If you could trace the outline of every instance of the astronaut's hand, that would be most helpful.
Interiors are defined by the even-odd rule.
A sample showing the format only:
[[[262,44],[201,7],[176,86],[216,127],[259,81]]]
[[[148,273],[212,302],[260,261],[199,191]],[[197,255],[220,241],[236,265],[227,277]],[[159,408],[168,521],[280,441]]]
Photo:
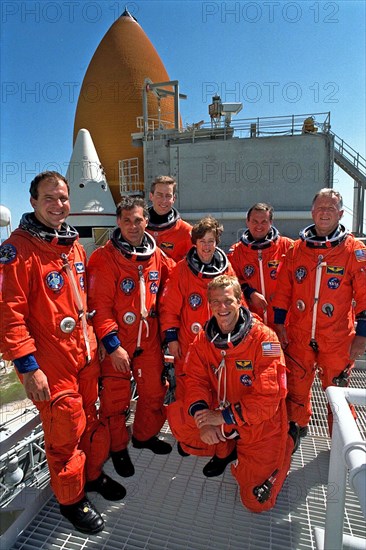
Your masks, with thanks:
[[[50,391],[47,378],[43,371],[39,367],[38,369],[24,374],[22,375],[23,379],[23,383],[24,387],[27,397],[33,401],[50,401]]]
[[[286,349],[289,343],[285,326],[282,324],[274,324],[274,329],[277,335],[281,345],[282,349]]]
[[[99,342],[98,349],[98,356],[99,362],[101,362],[105,359],[106,355],[106,350],[102,342]]]
[[[203,409],[196,412],[194,418],[196,425],[199,429],[207,425],[216,426],[220,426],[225,423],[221,412],[219,411],[211,410],[207,409]]]
[[[113,367],[116,371],[121,372],[127,374],[131,371],[131,361],[129,356],[126,350],[120,345],[116,350],[111,353],[110,356],[112,363]]]
[[[207,425],[200,428],[200,437],[203,442],[210,445],[218,444],[220,441],[224,441],[226,440],[221,431],[221,428],[218,426],[211,426]]]
[[[366,342],[366,338],[362,336],[358,335],[355,335],[350,348],[350,361],[353,362],[365,353]]]
[[[267,310],[268,304],[264,296],[260,293],[256,291],[254,291],[250,296],[250,301],[252,305],[256,308],[260,309]]]
[[[169,353],[176,359],[180,359],[182,355],[181,353],[181,349],[180,345],[178,341],[172,341],[168,343]]]

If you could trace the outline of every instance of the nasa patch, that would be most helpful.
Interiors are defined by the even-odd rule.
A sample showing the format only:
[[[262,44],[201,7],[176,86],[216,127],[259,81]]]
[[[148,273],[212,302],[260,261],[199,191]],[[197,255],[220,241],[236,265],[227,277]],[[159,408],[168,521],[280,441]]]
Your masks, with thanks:
[[[244,374],[240,376],[240,381],[243,385],[248,387],[252,385],[252,380],[249,375],[245,374]]]
[[[85,286],[84,278],[82,275],[79,279],[79,283],[82,290],[84,290]]]
[[[133,280],[128,278],[123,280],[122,281],[120,285],[121,289],[126,295],[130,295],[135,288],[135,284]]]
[[[191,308],[195,310],[199,308],[202,304],[202,298],[199,294],[195,293],[189,296],[189,304]]]
[[[273,269],[271,270],[270,271],[270,276],[272,280],[276,280],[277,278],[277,269]]]
[[[148,277],[150,281],[157,281],[159,278],[159,272],[157,271],[150,271]]]
[[[249,264],[244,267],[244,274],[245,278],[250,279],[253,275],[255,273],[255,269],[254,266]]]
[[[0,264],[4,264],[11,263],[16,259],[17,255],[17,251],[14,245],[7,243],[9,244],[5,244],[0,247]]]
[[[76,272],[77,274],[84,273],[85,271],[85,267],[83,263],[81,262],[77,262],[73,265],[75,265]]]
[[[329,279],[327,285],[328,283],[328,288],[332,289],[333,290],[338,289],[341,283],[340,279],[337,278],[337,277],[333,277]]]
[[[46,283],[47,287],[54,291],[59,291],[64,285],[64,278],[59,272],[53,271],[49,273],[48,273],[46,277]]]
[[[308,273],[306,268],[303,266],[301,266],[297,268],[295,272],[295,278],[297,282],[301,284],[305,279],[306,278]]]
[[[157,294],[159,289],[159,285],[155,282],[152,282],[154,283],[151,283],[150,288],[150,293],[153,294]]]

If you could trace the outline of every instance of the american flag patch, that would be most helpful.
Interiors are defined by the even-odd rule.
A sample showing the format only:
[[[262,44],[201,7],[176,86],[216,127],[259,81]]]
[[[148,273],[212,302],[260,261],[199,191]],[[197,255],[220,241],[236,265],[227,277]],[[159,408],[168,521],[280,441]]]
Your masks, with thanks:
[[[366,248],[361,248],[363,249],[358,249],[354,251],[355,255],[357,261],[361,262],[362,261],[366,261]]]
[[[281,347],[279,342],[262,342],[262,355],[265,356],[279,356],[281,352]]]

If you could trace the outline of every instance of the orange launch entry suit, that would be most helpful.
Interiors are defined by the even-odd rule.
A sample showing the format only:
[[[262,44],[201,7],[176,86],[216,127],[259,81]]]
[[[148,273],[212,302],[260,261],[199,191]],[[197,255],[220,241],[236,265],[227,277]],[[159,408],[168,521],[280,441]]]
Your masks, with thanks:
[[[97,345],[92,327],[87,323],[85,253],[82,247],[77,241],[77,231],[64,224],[68,234],[59,232],[59,237],[37,222],[32,214],[25,214],[22,219],[21,224],[3,244],[0,250],[0,261],[2,269],[1,322],[1,350],[5,359],[15,361],[21,379],[23,373],[40,368],[47,378],[51,396],[50,401],[35,401],[43,424],[46,454],[51,478],[51,485],[59,503],[68,505],[78,502],[84,495],[84,482],[98,479],[109,452],[109,430],[98,419],[95,405],[98,395],[98,378],[100,370],[96,352]],[[81,302],[77,306],[72,279],[76,285]]]
[[[251,236],[249,230],[246,230],[238,242],[232,245],[228,253],[229,260],[239,280],[250,309],[257,314],[265,324],[273,328],[273,310],[271,306],[275,291],[278,275],[287,250],[291,247],[293,241],[286,237],[279,235],[278,230],[273,226],[265,239],[256,242]],[[265,315],[262,308],[257,308],[250,303],[250,295],[255,291],[261,293],[266,299],[268,303],[268,307]]]
[[[149,211],[150,218],[146,230],[155,240],[158,247],[162,249],[166,254],[176,262],[181,261],[192,246],[191,234],[192,226],[188,223],[181,219],[180,215],[174,207],[168,216],[159,216],[154,212],[150,206]],[[155,218],[160,218],[166,220],[162,223],[154,223]]]
[[[161,330],[165,333],[166,341],[179,341],[181,349],[181,358],[174,361],[175,373],[177,382],[176,399],[183,397],[182,378],[184,374],[183,370],[184,360],[190,344],[209,318],[211,314],[207,297],[207,286],[212,279],[221,274],[235,275],[233,270],[224,252],[216,248],[211,264],[204,264],[197,255],[196,247],[192,247],[185,258],[179,262],[173,269],[162,296],[159,312]]]
[[[301,234],[301,239],[297,240],[287,254],[280,273],[273,305],[275,309],[275,322],[282,324],[287,313],[287,333],[289,343],[285,350],[286,362],[288,369],[288,407],[289,419],[295,421],[301,426],[307,426],[311,416],[311,386],[317,369],[324,390],[331,385],[348,385],[348,378],[353,365],[350,361],[349,350],[355,334],[354,324],[355,318],[366,319],[366,248],[341,226],[332,238],[317,237],[313,232],[313,226],[309,226]],[[329,412],[328,423],[331,429],[331,416]],[[356,303],[354,309],[351,303],[354,299]],[[359,322],[357,328],[362,328]]]
[[[200,332],[190,347],[187,355],[185,368],[186,374],[185,420],[190,419],[180,427],[185,436],[182,447],[189,454],[227,456],[236,442],[238,461],[231,466],[231,470],[239,485],[242,504],[253,512],[259,512],[273,508],[289,469],[294,442],[288,432],[289,428],[285,401],[286,391],[286,377],[284,357],[277,337],[274,332],[253,316],[243,306],[240,310],[240,321],[231,335],[229,344],[227,336],[220,333],[215,319],[211,318],[205,329]],[[192,418],[199,409],[221,409],[224,421],[223,430],[226,435],[240,436],[235,442],[231,439],[216,445],[207,445],[200,440],[199,431]],[[258,501],[254,493],[256,487],[260,487],[270,480],[269,498],[263,502]]]
[[[97,337],[106,344],[111,338],[115,340],[115,350],[121,345],[127,352],[131,360],[132,373],[137,385],[138,397],[133,429],[133,434],[138,440],[145,441],[156,435],[160,430],[166,418],[165,409],[163,405],[166,389],[161,380],[163,365],[162,349],[157,316],[157,297],[161,287],[167,279],[171,268],[174,264],[157,246],[151,236],[145,233],[143,245],[137,249],[120,240],[120,231],[117,227],[112,237],[105,246],[94,251],[88,263],[89,285],[89,307],[96,310],[93,322]],[[127,448],[129,438],[125,422],[129,411],[131,395],[131,374],[115,371],[108,353],[101,364],[102,375],[101,404],[100,411],[101,417],[109,426],[111,437],[111,451],[115,452]],[[111,353],[113,349],[106,346],[107,352]]]

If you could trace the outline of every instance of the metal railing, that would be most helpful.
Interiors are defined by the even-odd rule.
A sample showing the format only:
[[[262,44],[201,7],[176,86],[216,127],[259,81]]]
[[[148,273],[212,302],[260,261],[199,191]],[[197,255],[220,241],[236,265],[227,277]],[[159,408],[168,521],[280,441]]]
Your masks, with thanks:
[[[1,443],[2,453],[0,457],[0,506],[5,507],[26,487],[42,487],[48,484],[49,478],[49,474],[44,447],[44,435],[38,414],[32,419],[23,425],[17,433],[19,440],[18,444],[13,445],[13,437],[6,440]]]
[[[319,131],[323,133],[328,133],[330,128],[330,112],[324,112],[322,113],[304,114],[273,117],[261,117],[250,119],[235,119],[233,126],[236,134],[239,134],[239,137],[265,137],[279,135],[298,135],[304,133],[304,122],[306,119],[313,118],[314,122],[315,131],[310,133],[315,133]]]
[[[1,441],[0,472],[0,507],[5,508],[26,488],[44,488],[49,482],[50,477],[46,457],[43,428],[36,406],[32,406],[18,415],[14,416],[1,425],[2,431],[10,433],[9,437]],[[131,377],[131,412],[135,409],[135,403],[138,398],[136,382]],[[31,414],[31,419],[24,422],[21,421],[25,414]],[[17,427],[21,423],[21,428]]]
[[[174,129],[174,123],[170,120],[163,119],[154,117],[148,117],[147,122],[147,130],[152,132],[164,129]],[[145,127],[144,124],[144,120],[143,116],[137,116],[136,119],[136,123],[137,129],[141,132],[143,132]]]
[[[315,528],[315,537],[317,550],[341,550],[347,548],[364,549],[366,545],[366,539],[343,534],[343,526],[347,480],[359,500],[361,510],[366,518],[366,442],[362,437],[349,407],[350,403],[366,407],[366,390],[335,387],[329,387],[326,391],[328,401],[333,413],[333,429],[328,480],[325,529]]]
[[[344,140],[334,133],[330,132],[334,137],[334,145],[336,150],[343,156],[356,168],[366,177],[366,159],[356,151],[348,144]]]
[[[330,127],[330,112],[323,112],[319,113],[293,115],[287,115],[275,117],[262,117],[242,119],[236,119],[231,122],[229,128],[234,131],[237,137],[266,137],[278,135],[298,135],[304,133],[304,124],[305,120],[312,118],[314,122],[315,131],[310,133],[329,133]],[[221,132],[224,137],[231,138],[234,132],[223,133],[224,129],[229,127],[224,126],[212,128],[212,122],[205,122],[201,121],[197,124],[191,124],[186,127],[179,130],[180,138],[190,135],[197,137]],[[149,118],[147,122],[149,137],[153,137],[155,133],[161,134],[174,128],[173,122]],[[137,117],[137,126],[141,130],[144,124],[143,117]]]

